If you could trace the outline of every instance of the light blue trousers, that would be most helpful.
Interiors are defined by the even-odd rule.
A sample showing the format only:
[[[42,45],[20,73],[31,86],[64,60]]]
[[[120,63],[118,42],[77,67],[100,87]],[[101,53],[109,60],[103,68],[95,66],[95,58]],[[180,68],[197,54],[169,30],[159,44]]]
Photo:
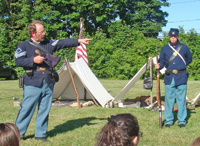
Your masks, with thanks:
[[[35,124],[35,137],[46,137],[46,133],[48,125],[48,116],[51,106],[53,94],[53,86],[50,88],[44,81],[43,84],[39,87],[29,86],[25,86],[24,89],[24,96],[22,100],[18,115],[15,123],[19,129],[21,137],[24,137],[30,122],[35,110],[35,109],[38,104],[38,110],[36,119]]]
[[[173,112],[175,100],[175,95],[176,97],[176,101],[178,109],[178,116],[177,114],[178,121],[178,125],[182,124],[186,124],[187,111],[186,102],[186,98],[187,84],[175,85],[174,79],[173,77],[171,84],[169,85],[165,85],[165,110],[164,112],[165,124],[173,124],[174,117]]]

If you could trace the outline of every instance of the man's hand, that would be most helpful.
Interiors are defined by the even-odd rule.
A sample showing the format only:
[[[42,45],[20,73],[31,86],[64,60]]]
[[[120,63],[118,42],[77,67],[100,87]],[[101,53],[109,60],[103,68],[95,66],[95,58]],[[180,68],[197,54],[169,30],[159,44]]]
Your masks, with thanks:
[[[155,64],[155,69],[160,69],[160,63],[156,63],[158,64]]]
[[[33,62],[37,64],[40,64],[46,59],[42,56],[39,55],[33,58]]]
[[[94,39],[85,38],[83,39],[78,39],[78,42],[79,44],[82,43],[86,45],[88,45],[90,40],[91,41]]]

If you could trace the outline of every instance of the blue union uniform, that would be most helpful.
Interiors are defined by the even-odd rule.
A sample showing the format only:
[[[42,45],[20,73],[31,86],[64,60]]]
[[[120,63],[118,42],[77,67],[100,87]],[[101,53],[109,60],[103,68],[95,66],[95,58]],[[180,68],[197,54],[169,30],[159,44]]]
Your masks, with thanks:
[[[177,74],[171,73],[168,75],[164,74],[165,92],[165,108],[164,115],[166,122],[165,120],[165,125],[168,124],[172,125],[173,123],[174,116],[173,115],[173,111],[175,100],[175,95],[176,93],[176,98],[178,110],[178,114],[177,116],[179,120],[178,125],[182,124],[186,124],[185,120],[187,116],[186,100],[187,82],[188,76],[186,72],[186,71],[178,73]],[[192,61],[192,55],[187,45],[183,44],[182,43],[182,47],[179,52],[185,61],[185,64],[179,55],[176,56],[171,62],[167,68],[167,70],[182,70],[186,70],[187,65],[191,63]],[[161,69],[166,66],[168,61],[172,55],[174,51],[172,50],[168,44],[161,49],[160,58],[160,69]],[[175,49],[177,49],[177,48],[180,43],[179,39],[174,47],[170,41],[170,45]]]
[[[22,67],[26,70],[31,70],[30,69],[34,70],[33,75],[31,76],[26,75],[24,81],[24,93],[23,97],[17,118],[16,119],[16,124],[19,129],[21,137],[24,137],[33,114],[37,105],[38,105],[38,110],[37,117],[35,122],[35,126],[36,130],[35,133],[35,137],[46,137],[46,133],[48,125],[48,115],[51,107],[53,92],[53,87],[55,83],[55,80],[53,76],[52,77],[52,72],[47,64],[43,62],[42,64],[36,64],[33,62],[33,58],[34,58],[36,54],[45,54],[41,51],[37,50],[37,48],[29,43],[29,41],[25,41],[21,43],[20,43],[17,48],[15,52],[15,61],[17,66]],[[54,40],[50,39],[52,40],[46,40],[42,42],[40,42],[41,47],[42,46],[51,54],[56,51],[60,49],[71,47],[75,47],[79,45],[78,43],[78,39],[70,39]],[[42,67],[46,69],[44,70],[37,70]]]
[[[167,69],[170,70],[181,70],[186,69],[186,66],[187,65],[192,62],[192,55],[187,45],[183,44],[182,43],[182,47],[180,51],[181,52],[179,52],[185,61],[186,63],[186,65],[185,65],[182,59],[177,55],[172,61],[169,65]],[[187,83],[187,79],[188,77],[185,71],[181,73],[174,74],[172,73],[169,75],[165,75],[164,82],[167,85],[171,84],[172,80],[173,77],[175,81],[175,85],[179,85],[182,84]],[[162,48],[160,55],[160,69],[161,69],[166,66],[166,65],[168,61],[172,55],[174,51],[170,48],[168,44]],[[177,49],[177,48],[180,43],[179,39],[174,47],[171,43],[170,41],[170,45]]]

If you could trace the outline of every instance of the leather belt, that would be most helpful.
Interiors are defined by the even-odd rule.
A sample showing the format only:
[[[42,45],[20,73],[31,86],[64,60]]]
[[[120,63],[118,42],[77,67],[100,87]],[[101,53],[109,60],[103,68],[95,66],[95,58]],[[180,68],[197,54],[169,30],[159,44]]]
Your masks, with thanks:
[[[37,67],[35,71],[42,71],[46,70],[53,71],[53,68],[47,67]]]
[[[183,70],[167,70],[168,73],[173,73],[174,74],[186,72],[186,69],[181,69]]]

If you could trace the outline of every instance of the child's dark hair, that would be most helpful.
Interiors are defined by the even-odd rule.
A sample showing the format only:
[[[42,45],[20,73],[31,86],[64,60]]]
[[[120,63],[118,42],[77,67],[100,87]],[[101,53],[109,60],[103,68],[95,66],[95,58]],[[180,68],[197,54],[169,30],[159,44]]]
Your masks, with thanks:
[[[134,137],[139,136],[139,127],[137,119],[132,115],[128,113],[126,114],[119,114],[115,116],[110,116],[112,117],[108,118],[108,122],[102,129],[99,135],[97,143],[97,146],[133,146],[133,145],[132,141]]]

